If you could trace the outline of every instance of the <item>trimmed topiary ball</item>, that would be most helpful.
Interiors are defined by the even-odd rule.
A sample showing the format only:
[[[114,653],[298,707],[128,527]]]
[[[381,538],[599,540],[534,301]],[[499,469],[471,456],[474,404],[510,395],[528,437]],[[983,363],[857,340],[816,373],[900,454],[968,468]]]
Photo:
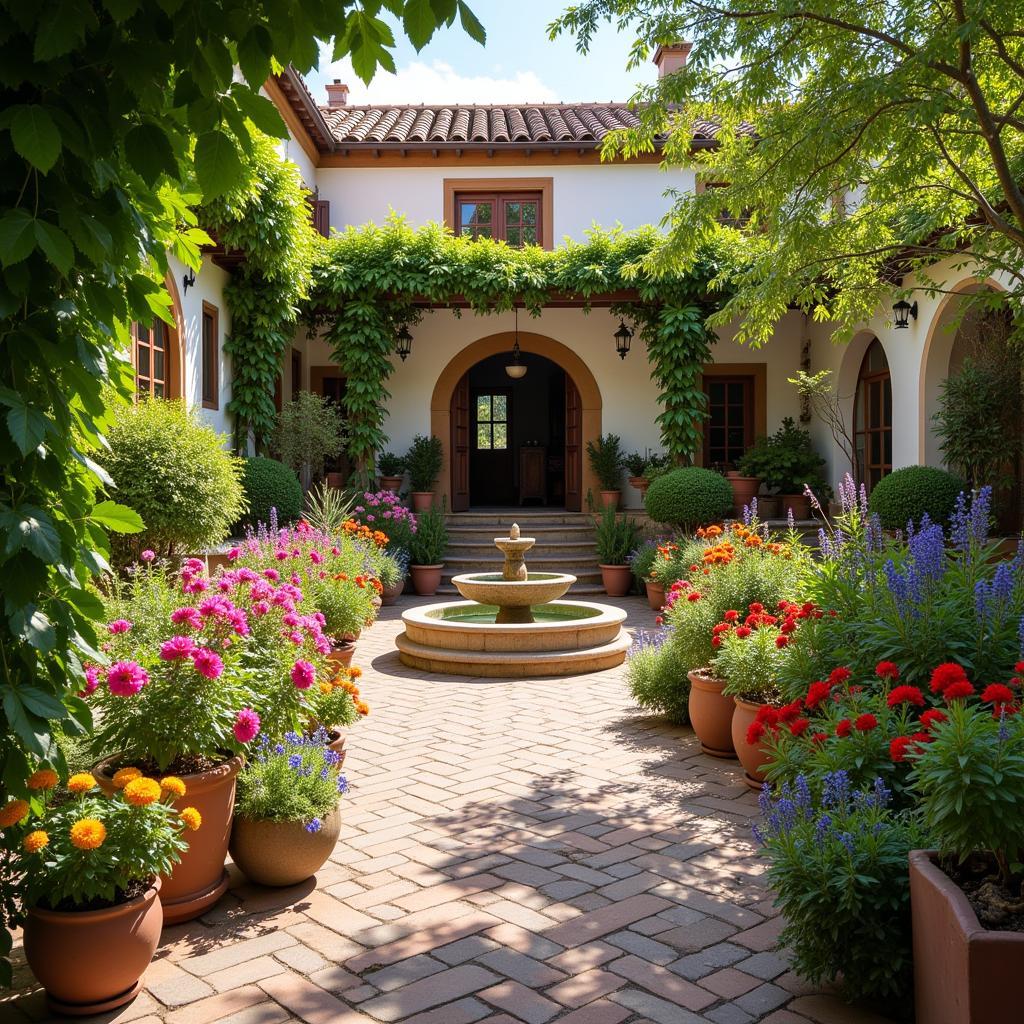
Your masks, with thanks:
[[[946,526],[958,496],[967,486],[958,477],[942,469],[925,466],[909,466],[895,471],[882,478],[873,488],[869,500],[869,510],[877,514],[883,528],[891,530],[905,530],[909,521],[917,527],[926,512],[932,522]]]
[[[674,469],[651,482],[646,495],[645,509],[653,521],[691,529],[713,523],[723,518],[730,510],[733,499],[732,488],[724,477],[710,470],[697,467]]]
[[[249,511],[241,522],[242,526],[250,525],[254,527],[260,522],[269,523],[271,507],[276,509],[279,522],[283,524],[295,521],[302,513],[303,496],[300,484],[294,471],[279,460],[261,457],[250,457],[245,459],[243,485],[248,499]]]

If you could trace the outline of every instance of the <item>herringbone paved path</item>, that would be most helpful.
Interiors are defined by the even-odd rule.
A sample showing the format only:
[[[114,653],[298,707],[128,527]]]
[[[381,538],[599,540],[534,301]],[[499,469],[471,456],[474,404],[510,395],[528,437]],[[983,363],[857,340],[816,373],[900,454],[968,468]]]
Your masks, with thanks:
[[[632,707],[619,670],[555,681],[486,681],[427,675],[402,667],[392,647],[406,598],[363,635],[356,658],[365,668],[363,691],[374,713],[352,733],[346,771],[352,784],[341,842],[314,884],[277,892],[238,883],[213,912],[193,924],[168,928],[142,994],[130,1007],[102,1019],[152,1024],[269,1024],[297,1020],[312,1024],[367,1024],[372,1021],[412,1024],[643,1024],[747,1024],[883,1024],[805,986],[773,948],[779,927],[748,830],[757,805],[734,764],[704,757],[688,730],[672,729]],[[0,1006],[0,1020],[45,1020],[42,995],[35,993]],[[654,616],[641,601],[626,600],[631,626],[652,626]]]

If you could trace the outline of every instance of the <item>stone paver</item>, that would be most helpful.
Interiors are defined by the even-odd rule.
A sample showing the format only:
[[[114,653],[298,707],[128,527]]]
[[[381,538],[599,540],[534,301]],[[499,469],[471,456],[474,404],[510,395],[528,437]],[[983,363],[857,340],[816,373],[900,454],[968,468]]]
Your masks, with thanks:
[[[351,732],[345,768],[351,785],[338,847],[313,884],[277,892],[249,885],[233,868],[230,893],[200,921],[167,929],[142,995],[124,1011],[97,1020],[139,1024],[476,1024],[804,1024],[888,1024],[804,983],[789,971],[784,952],[775,949],[780,926],[748,828],[758,809],[737,764],[704,757],[689,729],[673,728],[633,707],[620,670],[556,680],[473,680],[419,672],[402,666],[393,647],[402,610],[423,600],[404,598],[359,640],[356,661],[365,669],[361,687],[373,714]],[[20,1024],[48,1021],[40,992],[24,987],[0,1001],[0,1021]],[[624,599],[630,627],[652,627],[654,614],[638,599]]]

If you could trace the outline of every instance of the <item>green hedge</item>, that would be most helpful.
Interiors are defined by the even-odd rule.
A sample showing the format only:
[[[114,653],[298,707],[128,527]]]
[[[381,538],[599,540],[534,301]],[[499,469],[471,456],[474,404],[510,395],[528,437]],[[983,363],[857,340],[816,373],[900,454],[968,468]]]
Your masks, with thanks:
[[[276,509],[279,522],[285,524],[295,521],[302,513],[303,498],[301,486],[293,470],[278,460],[261,457],[245,458],[243,485],[248,499],[249,511],[238,525],[255,527],[260,522],[269,523],[271,508]]]
[[[648,488],[644,505],[652,520],[690,529],[715,522],[723,518],[730,510],[733,500],[732,488],[724,477],[710,470],[697,467],[688,467],[670,471],[654,480]]]
[[[966,488],[963,481],[945,470],[926,466],[909,466],[895,471],[882,478],[874,487],[869,498],[869,509],[877,514],[883,528],[893,530],[905,530],[909,521],[917,527],[926,512],[931,521],[946,526],[958,496]]]

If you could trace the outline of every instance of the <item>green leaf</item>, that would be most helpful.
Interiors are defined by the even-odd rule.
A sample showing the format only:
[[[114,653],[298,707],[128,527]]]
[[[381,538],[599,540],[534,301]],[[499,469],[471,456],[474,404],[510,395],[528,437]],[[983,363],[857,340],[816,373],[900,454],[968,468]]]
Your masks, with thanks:
[[[172,146],[165,132],[156,124],[147,122],[133,127],[126,135],[124,141],[125,153],[130,164],[148,184],[153,185],[163,172],[172,177],[177,175],[178,167]]]
[[[68,237],[59,227],[42,220],[35,220],[35,237],[40,248],[46,255],[50,262],[65,275],[70,271],[74,258],[74,248]]]
[[[238,63],[247,81],[254,89],[261,87],[270,73],[271,65],[272,44],[269,34],[263,26],[256,25],[246,34],[237,46]]]
[[[39,22],[39,26],[35,39],[33,57],[36,62],[47,61],[68,53],[84,39],[86,10],[91,15],[87,5],[79,3],[64,2],[55,10],[50,10]]]
[[[45,563],[50,564],[57,562],[60,557],[60,541],[49,514],[35,506],[27,504],[14,509],[0,510],[0,533],[7,533],[5,553],[9,555],[23,548],[27,550]]]
[[[237,82],[232,88],[231,94],[242,113],[252,121],[259,130],[272,137],[284,139],[288,138],[288,130],[276,107],[269,99]]]
[[[41,105],[25,105],[19,107],[12,118],[11,131],[12,141],[16,152],[43,173],[48,172],[56,162],[60,154],[62,146],[59,132],[50,114]]]
[[[199,183],[207,200],[222,195],[243,182],[244,172],[236,144],[227,134],[219,130],[213,130],[205,133],[199,137],[195,149],[195,167]]]
[[[135,510],[110,500],[106,500],[97,504],[93,509],[90,520],[114,532],[126,534],[139,533],[144,529],[143,520]]]
[[[38,409],[31,407],[19,396],[16,404],[12,404],[6,418],[7,426],[13,440],[23,455],[27,455],[38,447],[45,437],[48,425],[47,417]]]
[[[483,26],[465,2],[465,0],[459,0],[458,6],[461,25],[465,32],[473,39],[483,45],[486,43],[486,32]]]
[[[430,40],[433,35],[437,25],[437,19],[430,0],[408,0],[403,15],[403,25],[407,35],[417,51],[421,50]]]
[[[37,650],[45,654],[52,652],[56,643],[56,636],[53,626],[47,616],[34,605],[28,605],[18,611],[10,620],[12,629],[15,633]]]
[[[46,757],[46,746],[37,732],[24,705],[19,697],[19,693],[12,688],[8,687],[3,694],[2,702],[4,711],[10,727],[17,735],[28,750],[40,757]]]
[[[36,242],[34,227],[34,220],[28,212],[22,209],[10,209],[0,220],[0,261],[5,268],[24,260],[34,250]]]

